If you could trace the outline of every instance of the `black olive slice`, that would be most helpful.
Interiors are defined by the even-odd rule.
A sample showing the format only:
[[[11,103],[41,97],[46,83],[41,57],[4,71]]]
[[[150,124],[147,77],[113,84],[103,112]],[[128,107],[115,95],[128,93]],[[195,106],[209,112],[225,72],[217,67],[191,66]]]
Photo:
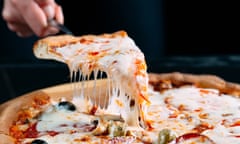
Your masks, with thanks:
[[[71,111],[75,111],[76,109],[75,105],[72,103],[67,101],[63,101],[58,104],[59,108],[61,108]]]
[[[91,123],[96,126],[98,125],[99,121],[96,119],[97,120],[93,120]]]
[[[40,139],[37,139],[33,141],[32,140],[31,144],[49,144],[45,141]]]

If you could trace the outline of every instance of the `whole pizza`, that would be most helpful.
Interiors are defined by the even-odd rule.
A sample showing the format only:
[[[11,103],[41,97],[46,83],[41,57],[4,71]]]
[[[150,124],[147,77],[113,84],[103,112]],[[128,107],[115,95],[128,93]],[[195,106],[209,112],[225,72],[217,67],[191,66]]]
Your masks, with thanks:
[[[178,73],[164,73],[160,74],[148,73],[145,61],[144,56],[135,44],[132,39],[127,36],[126,32],[121,31],[112,34],[92,35],[77,37],[67,35],[48,37],[37,42],[34,47],[34,53],[39,58],[43,58],[52,59],[66,63],[69,67],[70,72],[72,79],[71,83],[48,88],[35,91],[24,95],[0,105],[0,143],[3,144],[231,144],[235,144],[240,143],[240,85],[228,82],[216,76],[210,75],[198,75]]]

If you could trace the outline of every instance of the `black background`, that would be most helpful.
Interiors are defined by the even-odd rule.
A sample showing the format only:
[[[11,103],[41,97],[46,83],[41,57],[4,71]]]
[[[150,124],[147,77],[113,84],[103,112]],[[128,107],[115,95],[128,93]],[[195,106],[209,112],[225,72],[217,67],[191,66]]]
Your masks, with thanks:
[[[183,1],[172,0],[166,1],[165,22],[167,31],[165,35],[167,39],[166,43],[166,50],[168,55],[195,55],[228,54],[240,54],[239,31],[239,27],[240,23],[239,21],[240,11],[238,6],[237,1],[217,1],[213,0],[207,1],[206,0],[200,1],[183,0]]]

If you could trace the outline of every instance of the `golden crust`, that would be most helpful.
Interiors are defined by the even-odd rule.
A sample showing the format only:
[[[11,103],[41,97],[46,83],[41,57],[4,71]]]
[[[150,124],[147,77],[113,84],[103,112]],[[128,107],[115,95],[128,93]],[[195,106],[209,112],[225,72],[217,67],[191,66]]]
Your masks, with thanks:
[[[124,31],[117,31],[117,32],[110,34],[93,35],[75,36],[69,35],[65,35],[51,36],[44,38],[40,40],[35,43],[33,49],[36,49],[40,47],[38,46],[42,44],[46,44],[50,47],[48,48],[62,47],[70,44],[74,44],[78,42],[79,42],[84,39],[88,40],[92,40],[92,39],[100,37],[105,38],[125,37],[127,36],[127,33]]]
[[[34,44],[33,48],[33,52],[36,57],[42,59],[50,59],[59,61],[65,63],[65,61],[61,54],[56,51],[56,48],[61,48],[68,45],[72,45],[78,43],[87,44],[93,42],[94,39],[102,37],[103,38],[109,38],[122,37],[126,37],[127,35],[128,34],[124,31],[120,31],[110,34],[92,35],[77,36],[67,35],[50,36],[39,40]]]
[[[205,74],[199,75],[190,74],[175,72],[173,73],[165,73],[159,74],[153,73],[149,74],[149,83],[155,87],[155,89],[162,90],[160,89],[164,88],[162,84],[164,83],[168,83],[172,85],[177,87],[189,84],[194,85],[201,88],[210,88],[217,89],[222,93],[229,94],[235,96],[240,97],[240,85],[235,83],[228,82],[217,76],[213,75],[207,75]]]
[[[110,34],[93,35],[75,36],[69,35],[65,35],[51,36],[41,39],[34,44],[33,49],[34,54],[39,58],[43,58],[41,56],[52,54],[55,55],[56,53],[55,49],[63,47],[67,45],[74,44],[78,43],[78,42],[82,43],[86,43],[91,42],[95,39],[98,38],[109,38],[122,37],[126,37],[127,35],[128,34],[124,31],[117,31],[117,32]],[[44,52],[40,54],[39,52]]]
[[[40,98],[45,99],[49,98],[52,100],[58,100],[61,98],[72,99],[72,84],[65,84],[45,89],[38,90],[24,95],[0,105],[0,123],[3,125],[0,125],[0,137],[1,143],[6,144],[14,144],[14,139],[8,136],[9,134],[9,128],[13,122],[17,119],[17,113],[24,107],[30,107],[32,104],[35,98]],[[212,88],[217,89],[221,92],[239,97],[240,95],[240,85],[233,83],[227,82],[220,78],[216,76],[212,75],[201,75],[187,74],[175,72],[173,73],[165,73],[161,74],[151,73],[149,75],[149,83],[156,89],[160,90],[166,88],[170,88],[169,85],[177,87],[190,84],[198,87],[205,88]],[[101,93],[107,88],[107,80],[98,80],[96,87],[102,87]],[[90,92],[94,86],[94,82],[89,80],[88,87]],[[103,96],[106,94],[102,93],[101,95]]]

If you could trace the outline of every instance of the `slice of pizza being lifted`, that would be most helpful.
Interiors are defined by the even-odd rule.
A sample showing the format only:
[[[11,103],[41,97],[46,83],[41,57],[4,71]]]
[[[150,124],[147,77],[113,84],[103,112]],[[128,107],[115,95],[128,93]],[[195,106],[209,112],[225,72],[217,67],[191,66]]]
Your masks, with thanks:
[[[94,35],[89,35],[78,37],[68,35],[52,36],[38,41],[34,46],[34,54],[39,58],[56,60],[67,64],[70,70],[72,77],[76,77],[76,73],[79,72],[83,80],[88,78],[93,71],[95,76],[100,71],[106,73],[109,80],[110,97],[107,101],[107,107],[108,113],[117,113],[121,115],[128,125],[135,127],[139,127],[140,125],[144,126],[145,122],[144,113],[149,102],[147,93],[148,81],[147,70],[144,56],[140,49],[135,44],[133,40],[123,31],[120,31],[112,34]],[[90,110],[93,105],[86,106],[88,102],[83,102],[86,108],[85,112]],[[74,95],[75,99],[79,98],[79,95]],[[98,102],[96,107],[99,108]]]

